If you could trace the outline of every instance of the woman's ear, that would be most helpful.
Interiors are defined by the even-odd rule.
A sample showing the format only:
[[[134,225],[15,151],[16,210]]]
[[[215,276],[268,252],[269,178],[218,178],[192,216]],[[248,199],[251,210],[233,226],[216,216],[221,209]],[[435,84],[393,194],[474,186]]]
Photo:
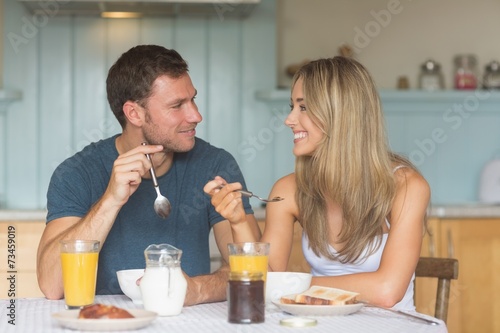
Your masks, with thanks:
[[[123,106],[123,111],[125,116],[130,123],[135,126],[141,126],[143,123],[144,119],[144,115],[143,108],[135,102],[129,101],[127,101]]]

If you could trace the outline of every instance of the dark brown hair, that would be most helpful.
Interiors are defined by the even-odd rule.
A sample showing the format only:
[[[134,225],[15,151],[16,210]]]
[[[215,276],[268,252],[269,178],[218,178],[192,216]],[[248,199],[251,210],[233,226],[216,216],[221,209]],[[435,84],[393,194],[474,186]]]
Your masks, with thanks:
[[[123,110],[123,105],[128,101],[133,101],[138,102],[141,106],[146,107],[147,101],[151,94],[154,81],[160,76],[166,75],[172,78],[178,78],[188,72],[188,66],[185,60],[175,50],[167,49],[161,46],[153,45],[140,45],[132,48],[120,56],[120,57],[109,70],[106,82],[107,97],[112,111],[122,127],[124,129],[126,122]]]

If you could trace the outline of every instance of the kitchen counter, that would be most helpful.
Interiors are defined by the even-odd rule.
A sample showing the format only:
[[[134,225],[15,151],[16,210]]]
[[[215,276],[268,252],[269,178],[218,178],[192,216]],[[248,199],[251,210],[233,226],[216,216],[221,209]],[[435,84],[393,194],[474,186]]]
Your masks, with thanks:
[[[450,218],[500,218],[500,204],[468,203],[463,203],[465,204],[443,205],[435,204],[431,206],[428,212],[429,217]],[[47,212],[44,210],[0,210],[0,221],[12,221],[17,220],[21,221],[30,220],[36,220],[45,221]],[[255,216],[257,220],[265,220],[265,208],[259,207],[254,207]]]
[[[500,204],[471,203],[464,203],[466,204],[448,205],[432,205],[428,212],[429,217],[446,218],[495,218],[500,217]]]

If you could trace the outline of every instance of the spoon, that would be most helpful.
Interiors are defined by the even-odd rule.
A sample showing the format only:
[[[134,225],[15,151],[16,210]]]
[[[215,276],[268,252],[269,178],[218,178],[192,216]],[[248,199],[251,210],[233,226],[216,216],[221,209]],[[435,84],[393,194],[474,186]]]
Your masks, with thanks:
[[[157,197],[154,203],[154,209],[157,215],[162,218],[167,218],[171,211],[171,205],[168,199],[160,193],[155,171],[153,165],[150,154],[146,154],[147,159],[151,162],[150,172],[152,179],[154,187],[157,193]],[[143,142],[142,145],[146,145],[148,143]]]
[[[241,196],[250,197],[254,197],[263,202],[268,203],[280,201],[285,199],[279,196],[268,199],[262,198],[256,195],[249,191],[243,190],[237,190],[243,195]],[[221,185],[216,188],[216,189],[220,189],[225,185]]]

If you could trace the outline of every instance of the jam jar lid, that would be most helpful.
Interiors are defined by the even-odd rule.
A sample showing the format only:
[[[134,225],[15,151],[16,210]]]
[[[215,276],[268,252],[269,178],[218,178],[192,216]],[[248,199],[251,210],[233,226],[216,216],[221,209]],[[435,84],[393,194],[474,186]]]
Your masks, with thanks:
[[[294,327],[308,327],[315,326],[317,325],[317,321],[316,319],[301,317],[290,317],[292,318],[288,318],[282,319],[280,320],[280,324],[281,326]]]
[[[456,55],[454,58],[454,60],[455,66],[460,67],[474,67],[476,64],[477,63],[476,56],[472,54],[464,54],[462,55]]]
[[[261,272],[238,271],[237,271],[231,271],[229,275],[229,280],[232,281],[256,281],[263,280],[263,273]]]

